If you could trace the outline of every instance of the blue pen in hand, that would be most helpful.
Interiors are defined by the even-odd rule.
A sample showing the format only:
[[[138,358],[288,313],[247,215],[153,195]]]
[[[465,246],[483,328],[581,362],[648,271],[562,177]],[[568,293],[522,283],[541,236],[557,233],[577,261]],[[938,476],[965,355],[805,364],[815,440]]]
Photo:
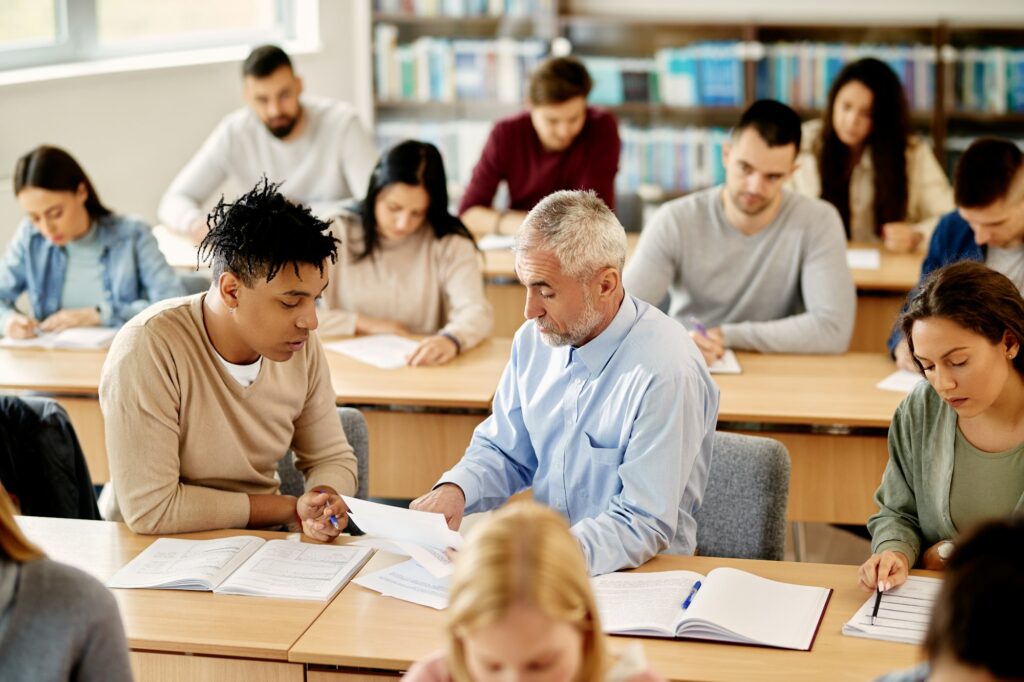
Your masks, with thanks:
[[[701,581],[697,580],[694,584],[691,590],[686,598],[682,603],[682,607],[685,611],[690,606],[693,599],[696,595],[701,586]]]
[[[688,318],[690,323],[693,327],[696,332],[705,338],[710,338],[708,332],[706,328],[700,320],[694,316],[691,316]]]
[[[331,513],[329,516],[329,521],[333,527],[337,530],[341,530],[339,523],[335,514]],[[316,492],[319,494],[324,494],[325,491],[317,490]],[[325,507],[325,511],[329,510],[329,506]]]

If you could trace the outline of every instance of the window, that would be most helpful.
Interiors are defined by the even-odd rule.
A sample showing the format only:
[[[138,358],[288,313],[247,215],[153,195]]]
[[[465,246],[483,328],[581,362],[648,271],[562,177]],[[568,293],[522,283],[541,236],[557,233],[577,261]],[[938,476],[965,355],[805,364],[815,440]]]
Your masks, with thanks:
[[[295,37],[295,5],[304,0],[107,0],[3,0],[0,4],[0,70],[137,55],[271,42],[283,42]]]

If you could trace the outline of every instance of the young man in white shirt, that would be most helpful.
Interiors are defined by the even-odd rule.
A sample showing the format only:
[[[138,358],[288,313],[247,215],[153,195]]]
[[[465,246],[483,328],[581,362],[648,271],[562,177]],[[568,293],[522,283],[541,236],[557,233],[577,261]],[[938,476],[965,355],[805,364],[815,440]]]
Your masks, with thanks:
[[[160,221],[173,230],[189,236],[198,243],[207,233],[206,216],[201,205],[228,179],[243,188],[251,187],[263,176],[280,185],[280,190],[289,200],[309,206],[318,217],[328,219],[337,213],[341,201],[364,194],[377,156],[376,148],[350,104],[326,99],[302,97],[304,83],[294,72],[289,56],[277,46],[265,45],[254,49],[243,63],[244,97],[247,106],[227,115],[173,181],[161,200],[158,211]]]

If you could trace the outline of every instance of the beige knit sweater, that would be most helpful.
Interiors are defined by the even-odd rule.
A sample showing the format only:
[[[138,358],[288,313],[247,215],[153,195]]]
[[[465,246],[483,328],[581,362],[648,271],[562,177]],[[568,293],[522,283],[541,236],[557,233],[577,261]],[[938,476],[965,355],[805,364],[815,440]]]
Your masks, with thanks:
[[[132,530],[143,533],[171,533],[246,527],[251,509],[247,495],[277,493],[276,464],[290,446],[296,453],[296,467],[305,474],[308,490],[323,484],[345,494],[355,493],[357,464],[335,409],[335,397],[322,347],[314,333],[304,348],[286,362],[264,361],[256,381],[247,388],[238,383],[221,363],[206,333],[202,310],[205,293],[157,303],[128,322],[116,336],[101,372],[100,391],[114,499],[109,512],[114,519],[124,519]]]
[[[437,240],[428,224],[398,243],[381,241],[377,250],[369,257],[356,261],[354,256],[363,250],[362,223],[356,215],[347,214],[334,222],[335,236],[342,240],[338,262],[331,268],[330,283],[324,294],[324,306],[318,313],[320,336],[354,335],[358,314],[400,322],[413,334],[434,334],[444,331],[456,336],[463,351],[471,348],[490,335],[493,327],[493,310],[484,293],[480,254],[469,240],[456,234]]]

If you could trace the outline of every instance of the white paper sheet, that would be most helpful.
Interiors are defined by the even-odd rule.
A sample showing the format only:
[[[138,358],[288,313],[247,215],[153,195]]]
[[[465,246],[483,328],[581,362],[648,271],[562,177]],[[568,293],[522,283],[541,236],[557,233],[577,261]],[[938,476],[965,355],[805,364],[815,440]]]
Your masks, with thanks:
[[[406,358],[420,345],[417,341],[396,335],[388,334],[380,334],[361,337],[340,341],[325,343],[324,347],[328,350],[349,356],[361,362],[385,369],[394,369],[406,366]]]
[[[391,597],[440,610],[446,609],[448,598],[449,578],[435,578],[414,560],[409,560],[372,573],[355,578],[352,582],[366,588],[379,592],[385,596]]]
[[[742,370],[734,351],[727,348],[723,356],[708,367],[711,374],[741,374]]]
[[[850,269],[873,270],[879,270],[881,265],[880,253],[878,249],[870,249],[856,248],[854,249],[847,249],[847,264]]]
[[[514,242],[514,236],[510,235],[498,235],[490,234],[482,237],[477,240],[477,244],[480,249],[484,251],[493,251],[508,250],[512,249]]]
[[[899,370],[882,379],[875,387],[884,390],[905,393],[909,393],[923,378],[920,373]]]
[[[42,333],[35,337],[28,339],[13,339],[6,337],[0,338],[0,346],[12,348],[33,348],[56,349],[85,350],[96,350],[108,348],[111,344],[117,330],[105,327],[76,327],[53,333]]]
[[[875,625],[871,625],[871,615],[874,605],[875,598],[873,594],[843,627],[843,634],[861,637],[914,644],[920,644],[924,639],[933,606],[941,585],[940,579],[917,576],[910,576],[904,584],[883,594]]]
[[[386,540],[398,546],[403,554],[409,555],[423,566],[435,577],[442,577],[451,574],[451,563],[444,552],[446,548],[462,549],[463,538],[459,533],[448,528],[443,515],[389,506],[343,496],[352,518],[365,534]]]

